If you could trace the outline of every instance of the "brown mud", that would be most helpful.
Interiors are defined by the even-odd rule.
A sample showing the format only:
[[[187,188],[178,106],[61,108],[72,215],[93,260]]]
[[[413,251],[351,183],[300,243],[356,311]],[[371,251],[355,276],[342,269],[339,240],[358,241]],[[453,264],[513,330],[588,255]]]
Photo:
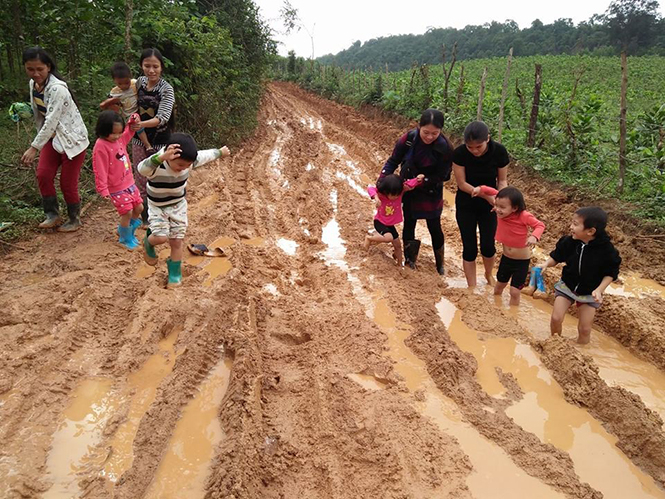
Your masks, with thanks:
[[[140,252],[128,252],[115,243],[115,213],[106,206],[89,211],[78,234],[44,233],[24,243],[30,252],[14,252],[3,258],[0,328],[0,498],[67,497],[106,498],[177,497],[159,478],[184,472],[169,461],[181,418],[189,414],[221,365],[230,365],[226,392],[203,424],[217,428],[199,457],[206,473],[186,496],[194,498],[336,498],[513,497],[509,483],[495,482],[492,473],[500,468],[535,497],[665,497],[665,435],[661,418],[648,400],[606,379],[589,352],[565,339],[542,337],[542,331],[480,287],[476,293],[461,288],[460,243],[451,207],[441,219],[446,237],[446,278],[437,275],[425,232],[417,272],[395,266],[388,248],[362,249],[361,242],[371,225],[373,204],[361,193],[373,181],[405,124],[336,104],[286,84],[272,84],[264,97],[257,133],[230,157],[193,172],[189,185],[190,219],[187,242],[223,247],[225,258],[188,257],[183,266],[183,286],[166,291],[165,251],[154,271],[144,268]],[[663,296],[608,296],[595,325],[654,368],[665,370]],[[563,233],[578,202],[555,187],[532,181],[521,166],[509,171],[509,181],[524,190],[529,209],[548,225],[539,249],[546,254]],[[665,275],[665,250],[631,235],[631,220],[611,217],[611,231],[624,258],[623,270],[652,278]],[[549,411],[543,434],[530,411],[517,413],[535,400]],[[575,443],[588,428],[598,446],[581,453]],[[52,464],[70,446],[70,472]],[[573,431],[558,413],[577,418]],[[611,470],[603,480],[589,465]],[[561,272],[550,268],[548,282]],[[74,427],[78,436],[62,438]]]

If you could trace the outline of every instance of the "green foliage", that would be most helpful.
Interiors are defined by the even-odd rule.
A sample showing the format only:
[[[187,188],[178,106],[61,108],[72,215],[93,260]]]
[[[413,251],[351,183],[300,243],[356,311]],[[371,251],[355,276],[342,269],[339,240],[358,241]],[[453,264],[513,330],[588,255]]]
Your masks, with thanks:
[[[165,79],[174,86],[176,97],[176,126],[178,130],[193,134],[202,147],[236,144],[253,130],[268,66],[275,54],[275,45],[252,0],[177,0],[166,2],[155,0],[50,0],[46,3],[35,0],[6,0],[0,24],[0,105],[5,109],[0,120],[0,190],[4,205],[13,208],[0,212],[3,221],[13,220],[9,212],[16,211],[19,219],[24,210],[38,209],[40,200],[32,170],[20,166],[20,158],[34,134],[34,126],[29,122],[29,132],[19,129],[20,140],[12,140],[16,133],[7,116],[6,109],[12,101],[29,101],[28,84],[21,58],[22,51],[28,46],[41,45],[55,58],[59,70],[72,90],[94,143],[92,133],[99,111],[98,104],[105,98],[113,84],[108,72],[114,61],[126,59],[135,77],[141,74],[138,62],[140,51],[146,47],[158,47],[165,57]],[[85,196],[94,195],[89,154],[83,170],[81,185]],[[126,52],[125,27],[130,12],[130,50]]]
[[[389,66],[392,71],[408,69],[413,64],[438,65],[442,59],[442,46],[451,47],[457,42],[457,60],[463,60],[504,56],[510,47],[514,47],[514,55],[520,57],[550,54],[584,54],[602,56],[617,55],[622,46],[627,45],[629,55],[665,54],[665,20],[658,17],[656,0],[614,0],[606,16],[597,15],[575,26],[570,19],[559,19],[550,24],[544,24],[537,19],[528,27],[522,29],[513,21],[487,23],[483,25],[469,25],[461,29],[449,28],[430,28],[426,33],[419,35],[397,35],[368,40],[362,44],[358,41],[345,50],[333,55],[326,55],[317,59],[321,64],[338,66],[347,69],[364,69]]]
[[[505,111],[502,141],[514,157],[550,178],[588,190],[596,195],[614,197],[618,178],[619,97],[621,76],[619,57],[565,56],[516,57],[512,64]],[[626,186],[622,199],[634,203],[639,214],[665,224],[665,109],[661,75],[665,74],[665,58],[653,56],[628,58],[629,75],[627,128],[628,134]],[[380,72],[348,71],[295,60],[295,66],[303,69],[294,79],[302,86],[351,105],[372,104],[415,120],[428,105],[444,110],[444,74],[441,66],[415,66],[409,70],[392,73]],[[465,126],[475,118],[482,70],[488,68],[483,115],[493,134],[497,132],[500,101],[506,62],[503,58],[464,61],[464,84],[461,91],[461,102],[457,102],[457,90],[460,78],[460,65],[456,65],[451,77],[447,102],[446,131],[460,137]],[[534,82],[534,66],[537,62],[543,66],[542,89],[537,126],[536,148],[530,149],[525,146]],[[323,91],[331,86],[331,75],[335,75],[337,94]],[[524,103],[518,96],[516,88],[520,90]],[[279,62],[274,69],[279,76]]]

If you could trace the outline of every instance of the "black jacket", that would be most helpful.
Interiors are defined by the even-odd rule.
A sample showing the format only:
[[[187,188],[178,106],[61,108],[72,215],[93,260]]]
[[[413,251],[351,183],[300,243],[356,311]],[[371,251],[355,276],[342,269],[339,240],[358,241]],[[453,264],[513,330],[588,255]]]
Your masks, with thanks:
[[[614,280],[617,279],[621,260],[620,256],[607,235],[598,236],[587,244],[573,238],[569,235],[563,237],[558,241],[554,250],[549,256],[557,262],[566,262],[562,272],[562,280],[572,291],[579,295],[588,295],[599,286],[605,276],[611,276]]]

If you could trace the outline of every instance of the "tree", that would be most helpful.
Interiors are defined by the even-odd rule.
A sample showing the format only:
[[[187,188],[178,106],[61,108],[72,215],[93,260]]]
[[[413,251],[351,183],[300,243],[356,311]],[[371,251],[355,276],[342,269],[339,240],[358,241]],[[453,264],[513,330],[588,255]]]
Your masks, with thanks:
[[[657,34],[656,30],[659,20],[658,8],[659,4],[657,0],[614,0],[606,10],[605,19],[609,30],[611,42],[620,45],[623,50],[631,48],[630,52],[634,53],[640,48],[646,48],[654,42]]]
[[[288,34],[294,30],[297,32],[303,28],[310,38],[312,50],[311,59],[313,62],[315,53],[314,48],[314,34],[315,23],[312,27],[311,32],[306,26],[303,20],[299,16],[298,10],[290,4],[289,0],[285,0],[283,6],[280,10],[280,14],[285,28],[285,33]]]

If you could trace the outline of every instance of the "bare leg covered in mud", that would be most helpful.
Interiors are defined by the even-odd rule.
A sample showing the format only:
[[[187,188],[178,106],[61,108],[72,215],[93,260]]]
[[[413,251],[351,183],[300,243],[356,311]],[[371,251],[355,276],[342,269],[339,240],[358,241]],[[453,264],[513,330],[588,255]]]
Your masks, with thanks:
[[[550,322],[550,329],[552,335],[561,335],[562,331],[562,327],[566,312],[572,303],[572,301],[562,296],[557,296],[554,302],[553,309]]]
[[[589,305],[581,304],[578,309],[578,335],[577,342],[580,344],[588,344],[590,341],[591,330],[596,311],[596,309]]]
[[[491,286],[495,286],[496,281],[492,275],[494,267],[495,260],[495,256],[490,257],[488,258],[483,256],[483,263],[485,271],[485,276],[487,283]]]
[[[472,288],[477,285],[476,266],[476,261],[469,261],[463,260],[463,268],[468,287]],[[496,281],[492,275],[495,259],[494,255],[493,257],[483,257],[483,264],[485,272],[485,277],[489,286],[495,286]]]
[[[383,235],[376,233],[377,234],[365,236],[363,247],[368,250],[371,245],[386,243],[391,243],[393,247],[393,257],[398,264],[401,263],[401,254],[402,250],[401,243],[399,239],[394,239],[392,234],[388,233]]]
[[[510,298],[510,306],[516,306],[520,304],[521,290],[513,286],[509,286]],[[494,289],[494,295],[498,296],[502,295],[503,291],[508,284],[507,282],[501,283],[503,282],[496,282]]]

